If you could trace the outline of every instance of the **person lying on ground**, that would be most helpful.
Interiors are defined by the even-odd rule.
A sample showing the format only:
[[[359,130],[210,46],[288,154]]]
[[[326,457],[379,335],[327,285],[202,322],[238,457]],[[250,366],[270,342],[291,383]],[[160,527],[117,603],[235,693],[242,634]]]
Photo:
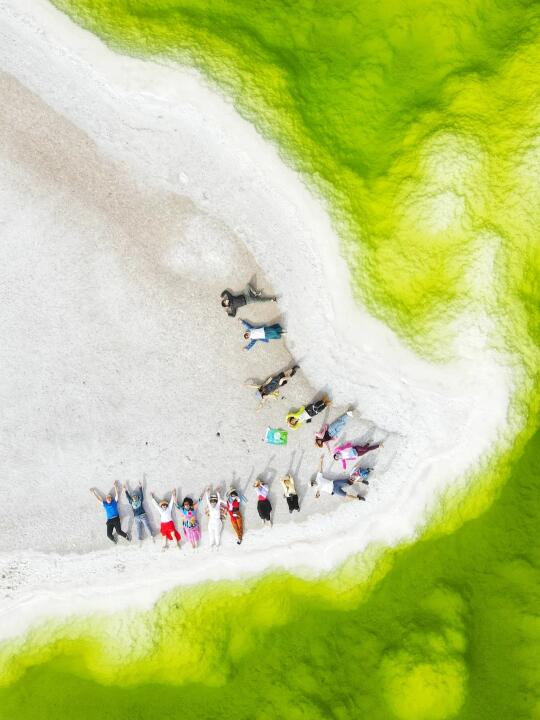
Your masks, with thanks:
[[[233,528],[237,537],[237,543],[239,546],[242,542],[243,536],[243,521],[240,508],[240,497],[236,489],[232,488],[227,492],[226,507]]]
[[[360,445],[354,445],[350,442],[334,447],[333,458],[337,461],[341,461],[343,469],[346,469],[348,462],[355,461],[360,457],[371,451],[383,446],[383,443],[377,443],[372,445],[368,444]]]
[[[337,495],[352,500],[366,501],[364,496],[347,493],[345,489],[349,486],[355,485],[355,481],[350,478],[331,480],[323,475],[323,464],[324,456],[321,456],[318,471],[315,478],[310,482],[315,491],[315,496],[318,500],[322,492],[332,495]]]
[[[259,516],[263,522],[263,526],[267,523],[272,526],[271,514],[272,508],[270,501],[268,497],[270,487],[259,478],[254,483],[257,493],[257,509]]]
[[[304,422],[310,423],[315,416],[323,411],[332,402],[326,397],[299,409],[295,412],[291,412],[287,415],[286,420],[288,426],[294,429],[298,429]]]
[[[253,326],[248,321],[242,320],[241,321],[245,329],[243,336],[245,340],[250,340],[244,349],[249,351],[258,341],[267,343],[271,340],[275,340],[280,339],[282,335],[286,333],[280,324],[274,324],[267,326]]]
[[[180,535],[175,526],[172,516],[173,508],[176,501],[176,490],[172,490],[170,501],[163,499],[158,501],[153,492],[151,495],[153,502],[160,515],[160,532],[163,538],[162,552],[168,549],[168,542],[175,540],[178,548],[181,547]]]
[[[219,491],[209,493],[208,488],[205,492],[205,496],[207,507],[205,512],[209,519],[208,524],[209,546],[211,548],[215,547],[219,549],[223,524],[223,518],[225,510],[224,502],[220,495]]]
[[[196,549],[201,537],[201,531],[197,516],[198,502],[194,502],[190,497],[185,497],[181,506],[178,502],[176,505],[177,509],[182,513],[183,519],[183,531],[185,539],[189,541],[193,549]]]
[[[280,481],[283,488],[284,494],[289,510],[290,514],[292,514],[294,510],[300,511],[298,495],[295,486],[293,476],[289,474],[284,476]]]
[[[294,376],[299,367],[296,364],[293,368],[286,370],[268,378],[262,385],[250,383],[246,383],[247,388],[248,387],[256,388],[261,400],[257,410],[261,408],[268,398],[278,399],[280,388],[287,384],[288,380]]]
[[[330,453],[330,443],[335,442],[343,430],[350,417],[353,415],[352,410],[349,410],[340,416],[335,420],[332,423],[323,425],[320,431],[315,434],[315,444],[320,448],[326,447]]]
[[[145,530],[155,543],[154,534],[150,525],[149,520],[144,508],[143,503],[144,495],[142,482],[139,482],[138,489],[131,494],[125,483],[123,486],[127,499],[132,509],[134,517],[134,522],[137,529],[139,544],[142,545]]]
[[[356,467],[350,474],[350,478],[356,483],[362,483],[366,485],[370,485],[369,484],[368,478],[374,468],[370,467]]]
[[[129,543],[131,539],[130,533],[122,531],[118,508],[119,495],[117,483],[115,480],[114,487],[114,499],[111,494],[107,494],[104,501],[101,495],[97,492],[95,488],[91,488],[90,491],[103,506],[106,514],[106,531],[108,539],[116,544],[118,540],[118,535],[125,538]]]
[[[273,296],[263,296],[261,291],[256,291],[251,284],[248,284],[245,290],[241,294],[236,295],[225,289],[221,294],[221,304],[222,306],[230,317],[235,317],[236,313],[238,309],[252,303],[261,302],[277,302],[277,297]]]

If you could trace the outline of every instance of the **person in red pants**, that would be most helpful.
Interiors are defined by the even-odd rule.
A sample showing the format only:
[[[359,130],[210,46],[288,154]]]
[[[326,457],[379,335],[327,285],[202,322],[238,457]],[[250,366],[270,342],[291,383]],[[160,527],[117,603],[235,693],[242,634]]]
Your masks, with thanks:
[[[235,489],[231,489],[227,495],[226,506],[232,525],[237,537],[237,544],[241,544],[243,537],[243,520],[240,509],[240,498],[237,491]]]
[[[153,493],[151,495],[153,502],[159,513],[161,521],[160,530],[163,540],[162,552],[168,548],[168,542],[175,540],[179,549],[181,546],[180,535],[175,526],[172,516],[173,507],[176,503],[176,490],[172,490],[170,501],[163,499],[158,501]]]

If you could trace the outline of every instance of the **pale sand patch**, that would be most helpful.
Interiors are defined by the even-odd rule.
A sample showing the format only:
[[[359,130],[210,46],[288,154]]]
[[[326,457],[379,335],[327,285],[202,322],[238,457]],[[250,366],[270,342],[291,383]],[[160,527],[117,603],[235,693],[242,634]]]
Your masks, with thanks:
[[[193,72],[119,57],[41,0],[21,8],[15,0],[3,0],[0,21],[0,66],[40,97],[40,101],[8,79],[3,81],[2,226],[6,238],[2,271],[2,406],[3,506],[17,508],[2,530],[3,604],[0,635],[14,634],[43,616],[148,604],[174,584],[246,575],[277,566],[308,574],[331,568],[372,541],[393,544],[415,532],[443,488],[460,479],[509,432],[505,426],[512,376],[478,329],[478,342],[457,347],[459,357],[451,366],[432,366],[414,355],[385,328],[353,304],[346,266],[323,206],[252,127]],[[357,402],[364,417],[393,435],[378,458],[377,474],[366,503],[342,504],[330,497],[319,508],[337,512],[305,518],[314,506],[304,501],[302,515],[289,523],[285,504],[274,489],[277,524],[272,531],[249,531],[241,549],[227,535],[221,556],[160,556],[153,549],[120,548],[63,557],[38,550],[106,548],[101,510],[87,491],[95,483],[105,489],[116,477],[137,479],[144,470],[151,486],[163,491],[175,483],[191,494],[212,478],[228,481],[235,473],[243,482],[268,465],[277,474],[299,465],[300,490],[305,493],[315,458],[311,428],[299,430],[286,451],[273,451],[260,440],[266,424],[280,424],[285,410],[311,398],[313,391],[301,377],[287,388],[287,401],[254,415],[255,398],[240,385],[250,375],[262,379],[291,359],[282,344],[242,354],[239,327],[224,315],[216,300],[224,284],[238,288],[257,266],[238,238],[250,249],[275,289],[283,295],[289,344],[316,389],[331,389],[337,403]],[[248,317],[274,319],[273,308],[260,308]],[[247,508],[248,527],[255,527],[253,498]],[[358,423],[349,434],[358,437],[370,428]]]

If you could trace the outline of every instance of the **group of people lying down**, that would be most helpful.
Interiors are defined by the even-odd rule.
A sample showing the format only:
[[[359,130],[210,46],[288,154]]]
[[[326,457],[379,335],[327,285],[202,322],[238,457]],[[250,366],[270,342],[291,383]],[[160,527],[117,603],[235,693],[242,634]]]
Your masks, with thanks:
[[[224,519],[228,516],[238,544],[242,543],[244,532],[242,506],[248,499],[235,488],[231,488],[222,495],[219,490],[206,489],[196,501],[187,496],[180,503],[174,488],[169,499],[157,497],[151,492],[150,499],[160,518],[160,531],[163,541],[163,550],[168,548],[169,542],[181,547],[181,535],[176,525],[181,525],[184,538],[193,548],[197,548],[201,539],[201,526],[198,515],[202,508],[208,519],[208,544],[211,549],[220,547]],[[122,488],[131,509],[139,543],[143,542],[145,535],[154,539],[157,533],[153,520],[149,518],[144,503],[144,489],[141,481],[135,491],[130,491],[125,483],[121,489],[115,482],[113,494],[109,493],[103,498],[94,487],[90,490],[105,509],[107,537],[116,544],[119,536],[131,542],[131,533],[122,529],[118,505]],[[367,484],[372,467],[355,467],[346,478],[332,480],[323,474],[324,455],[319,460],[318,470],[311,484],[317,499],[323,493],[351,499],[365,500],[362,495],[348,492],[349,487],[360,483]],[[253,485],[257,498],[257,511],[264,525],[271,525],[272,505],[269,496],[270,486],[259,477]],[[378,448],[382,444],[364,445],[345,444],[334,448],[334,459],[340,459],[345,469],[348,462],[355,460],[367,453]],[[290,513],[300,510],[299,499],[293,476],[287,473],[279,482]],[[326,444],[332,441],[332,427],[343,427],[351,412],[349,411],[328,426],[324,426],[316,436],[316,443]],[[176,524],[173,514],[175,510],[178,520]]]
[[[216,548],[220,546],[224,519],[228,516],[238,544],[242,543],[244,533],[242,507],[247,501],[246,497],[233,487],[222,495],[219,490],[211,491],[208,487],[196,501],[186,496],[180,504],[174,489],[168,498],[157,498],[152,492],[150,499],[160,518],[160,533],[163,539],[163,551],[173,542],[181,547],[181,535],[177,527],[180,523],[184,538],[194,549],[202,539],[199,513],[202,509],[208,518],[209,547]],[[339,438],[353,412],[349,410],[315,433],[315,444],[322,449],[326,448],[336,461],[341,462],[344,471],[351,462],[354,468],[344,478],[331,479],[323,474],[324,454],[320,459],[317,472],[310,485],[318,499],[322,493],[354,500],[366,500],[362,494],[350,492],[350,488],[361,483],[369,485],[368,477],[373,468],[355,465],[362,456],[381,447],[383,443],[365,444],[339,443]],[[118,505],[121,491],[115,481],[113,494],[102,495],[93,487],[91,491],[103,506],[106,514],[107,537],[116,544],[119,536],[131,542],[131,533],[122,529]],[[123,489],[133,514],[133,520],[140,544],[146,535],[155,539],[156,531],[144,505],[144,487],[140,482],[137,489],[131,492],[124,483]],[[221,304],[229,316],[234,317],[238,309],[252,303],[277,302],[276,296],[264,296],[249,284],[245,291],[236,296],[227,290],[221,294]],[[281,390],[300,368],[295,366],[271,376],[262,385],[249,383],[248,386],[256,388],[260,399],[259,409],[270,398],[279,398]],[[296,430],[305,423],[309,423],[330,405],[330,400],[326,397],[288,413],[285,419],[288,427]],[[244,339],[249,341],[245,348],[249,350],[258,342],[268,343],[272,339],[279,339],[285,332],[279,324],[257,327],[242,319],[245,330]],[[253,486],[257,496],[257,511],[264,525],[272,525],[272,506],[269,496],[270,486],[260,477]],[[279,482],[290,513],[300,510],[299,499],[293,476],[287,473]],[[174,512],[178,519],[175,524]]]

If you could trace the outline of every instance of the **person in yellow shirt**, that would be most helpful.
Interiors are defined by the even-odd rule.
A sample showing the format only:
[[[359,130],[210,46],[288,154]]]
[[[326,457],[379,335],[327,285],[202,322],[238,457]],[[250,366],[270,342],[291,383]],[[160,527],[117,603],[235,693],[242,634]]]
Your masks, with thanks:
[[[294,429],[298,429],[304,422],[310,423],[314,417],[323,411],[332,402],[325,396],[324,398],[315,402],[302,407],[295,412],[291,412],[287,415],[286,419],[288,426]]]
[[[284,494],[285,499],[286,499],[290,514],[292,514],[294,510],[300,511],[298,496],[295,486],[294,479],[292,475],[288,474],[282,478],[280,482],[283,488]]]

